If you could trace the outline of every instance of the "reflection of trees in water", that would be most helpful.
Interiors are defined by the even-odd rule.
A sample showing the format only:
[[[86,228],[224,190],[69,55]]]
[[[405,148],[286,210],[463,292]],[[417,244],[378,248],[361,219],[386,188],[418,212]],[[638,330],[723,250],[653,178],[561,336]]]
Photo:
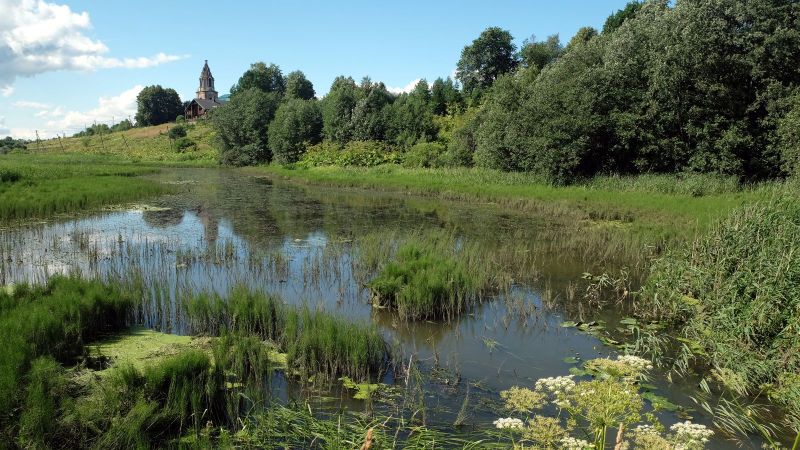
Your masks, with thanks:
[[[166,209],[148,210],[143,212],[143,219],[146,224],[152,227],[159,228],[165,228],[179,225],[183,219],[184,211],[179,208],[170,208]]]

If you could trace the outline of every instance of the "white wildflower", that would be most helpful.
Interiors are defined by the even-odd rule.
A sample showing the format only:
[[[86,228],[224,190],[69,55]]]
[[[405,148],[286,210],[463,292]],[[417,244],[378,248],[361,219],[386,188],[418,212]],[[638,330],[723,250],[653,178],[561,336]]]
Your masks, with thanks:
[[[564,450],[584,450],[592,446],[588,441],[586,441],[581,439],[577,439],[572,437],[566,437],[561,440],[561,448]]]
[[[519,429],[523,428],[523,424],[522,420],[514,418],[499,418],[493,422],[496,428],[501,429]]]
[[[637,356],[631,355],[621,355],[617,357],[618,361],[623,363],[627,365],[633,369],[639,372],[643,372],[648,371],[653,369],[653,364],[648,360]]]
[[[705,426],[700,424],[695,424],[689,421],[675,423],[669,428],[675,433],[675,437],[677,441],[688,445],[706,443],[714,433]]]
[[[542,392],[556,395],[560,395],[564,393],[569,393],[576,385],[571,374],[568,376],[564,376],[543,378],[538,380],[535,385],[535,390]]]

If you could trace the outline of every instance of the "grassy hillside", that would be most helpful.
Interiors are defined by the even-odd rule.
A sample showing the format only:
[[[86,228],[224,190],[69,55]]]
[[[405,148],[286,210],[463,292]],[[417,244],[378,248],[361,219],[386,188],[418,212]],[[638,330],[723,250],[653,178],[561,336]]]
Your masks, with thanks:
[[[176,163],[195,165],[215,165],[217,161],[217,152],[213,145],[215,133],[210,125],[202,120],[194,124],[187,124],[187,138],[193,145],[179,151],[167,134],[170,128],[176,124],[166,124],[155,126],[138,128],[101,135],[80,137],[58,138],[30,144],[28,148],[32,153],[75,153],[99,155],[113,155],[134,161]]]

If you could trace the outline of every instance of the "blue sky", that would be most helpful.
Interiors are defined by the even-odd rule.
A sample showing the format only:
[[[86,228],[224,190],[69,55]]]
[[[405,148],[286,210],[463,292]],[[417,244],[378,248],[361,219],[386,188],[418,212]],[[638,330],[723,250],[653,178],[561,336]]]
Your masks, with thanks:
[[[557,32],[565,43],[582,25],[600,28],[609,14],[624,6],[626,0],[499,1],[419,2],[387,3],[358,1],[248,2],[151,1],[120,2],[116,1],[0,0],[0,136],[32,137],[35,129],[44,137],[65,132],[70,135],[91,122],[110,122],[133,114],[135,94],[142,86],[154,84],[175,88],[184,100],[193,98],[203,60],[208,59],[219,91],[224,94],[253,61],[276,62],[285,73],[300,68],[313,83],[318,95],[325,94],[336,75],[344,74],[359,79],[365,75],[400,90],[419,78],[431,79],[452,74],[462,48],[489,26],[498,26],[510,30],[518,45],[532,34],[541,39]]]

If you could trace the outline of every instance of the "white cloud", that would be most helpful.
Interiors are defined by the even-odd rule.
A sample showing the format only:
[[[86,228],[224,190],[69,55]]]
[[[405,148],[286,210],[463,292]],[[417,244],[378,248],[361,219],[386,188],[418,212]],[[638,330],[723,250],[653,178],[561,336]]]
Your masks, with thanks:
[[[70,111],[64,112],[61,107],[41,111],[37,116],[54,118],[46,123],[46,135],[51,136],[66,131],[74,132],[94,123],[109,123],[112,119],[118,122],[135,114],[137,107],[136,97],[143,88],[141,85],[137,85],[117,95],[109,97],[100,97],[97,106],[87,111]]]
[[[39,109],[40,110],[47,109],[51,107],[51,105],[34,101],[30,101],[20,100],[21,101],[16,101],[11,105],[13,106],[21,108]]]
[[[146,68],[177,60],[185,57],[159,53],[151,57],[119,58],[105,56],[110,49],[101,41],[92,39],[84,34],[92,26],[87,12],[75,13],[66,5],[60,5],[42,0],[0,0],[0,46],[0,87],[4,96],[8,96],[13,91],[11,86],[17,77],[28,77],[49,71],[64,70],[77,70],[88,71],[111,68]]]
[[[14,90],[13,86],[7,85],[9,86],[0,87],[0,94],[4,97],[8,97],[12,95],[14,91]]]
[[[6,122],[6,121],[5,117],[1,116],[0,117],[0,137],[10,134],[10,130],[5,126]]]
[[[388,91],[395,94],[408,93],[412,91],[419,81],[421,81],[421,78],[417,78],[409,83],[403,87],[387,87]]]

